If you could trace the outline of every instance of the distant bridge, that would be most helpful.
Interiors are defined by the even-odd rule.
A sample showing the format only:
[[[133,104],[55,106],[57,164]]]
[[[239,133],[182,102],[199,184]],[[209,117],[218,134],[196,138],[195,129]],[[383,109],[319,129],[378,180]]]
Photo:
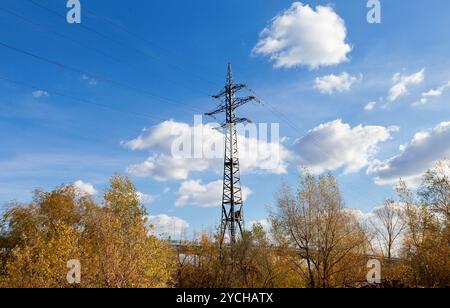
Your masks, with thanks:
[[[170,246],[176,250],[179,255],[185,255],[198,256],[202,247],[202,245],[195,243],[183,241],[174,241],[170,241]],[[13,249],[17,242],[9,237],[0,235],[0,251],[5,250]],[[301,256],[304,259],[308,258],[306,252],[300,252],[299,249],[291,248],[287,250],[293,255]],[[271,250],[276,252],[276,254],[281,255],[286,251],[279,247],[275,246],[271,246]],[[369,259],[380,259],[380,256],[369,255],[365,256]],[[398,262],[402,260],[398,258],[392,258],[388,261],[393,262]],[[387,257],[383,259],[388,260]]]
[[[177,251],[179,255],[183,255],[198,256],[202,247],[200,244],[195,244],[187,242],[179,241],[170,241],[170,246]],[[395,258],[391,257],[389,260],[387,257],[371,255],[367,255],[365,256],[368,260],[372,259],[383,260],[383,261],[396,263],[401,261],[401,258]],[[297,248],[290,248],[287,250],[291,256],[299,256],[303,259],[307,259],[307,255],[306,251],[301,251]],[[271,246],[270,249],[278,255],[284,255],[286,252],[286,250],[280,247],[275,246]],[[314,255],[313,251],[310,255]]]

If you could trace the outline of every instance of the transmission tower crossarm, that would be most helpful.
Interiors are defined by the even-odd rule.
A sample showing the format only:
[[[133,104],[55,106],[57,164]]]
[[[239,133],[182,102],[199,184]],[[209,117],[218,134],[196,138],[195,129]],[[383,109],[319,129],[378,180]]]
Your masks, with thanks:
[[[227,106],[225,104],[221,104],[223,105],[220,105],[214,110],[210,112],[206,113],[205,114],[205,115],[210,116],[211,116],[225,112],[226,112]]]
[[[239,91],[243,89],[248,89],[248,86],[245,84],[233,84],[231,85],[230,85],[233,92],[236,93]],[[224,97],[228,94],[227,93],[228,90],[226,86],[222,91],[217,94],[212,96],[212,98],[217,99],[219,99]]]
[[[240,107],[250,102],[254,101],[259,103],[258,97],[254,96],[248,96],[246,97],[233,98],[231,101],[232,108],[235,109]],[[222,102],[217,108],[210,112],[204,114],[207,116],[211,116],[211,117],[218,114],[223,113],[227,111],[228,106],[227,102]],[[248,122],[251,122],[247,119],[244,119]],[[236,121],[232,121],[235,123],[236,125]]]
[[[254,96],[247,96],[249,97],[236,98],[233,103],[233,107],[236,108],[240,107],[252,101],[257,101],[257,98]]]

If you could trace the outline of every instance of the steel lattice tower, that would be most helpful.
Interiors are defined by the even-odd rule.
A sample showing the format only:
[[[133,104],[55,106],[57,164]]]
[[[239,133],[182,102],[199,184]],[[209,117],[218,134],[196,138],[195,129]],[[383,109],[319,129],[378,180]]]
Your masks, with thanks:
[[[238,228],[242,237],[244,227],[243,202],[240,175],[238,148],[238,139],[236,127],[237,123],[249,123],[249,119],[236,117],[236,109],[252,101],[257,101],[256,96],[236,97],[236,93],[248,87],[244,84],[235,84],[233,80],[231,64],[228,64],[228,74],[225,88],[218,94],[212,97],[221,102],[215,110],[205,115],[215,117],[215,115],[225,113],[225,120],[221,126],[224,132],[225,146],[224,164],[223,187],[221,229],[220,242],[221,248],[228,230],[230,242],[233,245],[236,241]]]

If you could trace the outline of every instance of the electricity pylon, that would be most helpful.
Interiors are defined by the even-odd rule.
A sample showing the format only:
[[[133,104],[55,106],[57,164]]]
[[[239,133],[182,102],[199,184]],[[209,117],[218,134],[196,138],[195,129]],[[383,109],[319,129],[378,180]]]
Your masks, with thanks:
[[[232,246],[236,241],[238,227],[242,238],[244,227],[244,219],[242,191],[241,187],[238,151],[238,145],[236,125],[240,123],[250,123],[251,121],[246,118],[240,118],[236,117],[236,109],[252,101],[259,101],[255,96],[237,97],[234,94],[248,87],[244,84],[238,84],[233,82],[232,69],[231,64],[228,64],[228,72],[226,84],[223,90],[212,98],[221,101],[216,109],[204,115],[214,117],[218,114],[225,113],[225,120],[221,125],[225,138],[225,150],[224,165],[223,186],[222,209],[220,244],[222,247],[227,231],[229,232],[229,239]]]

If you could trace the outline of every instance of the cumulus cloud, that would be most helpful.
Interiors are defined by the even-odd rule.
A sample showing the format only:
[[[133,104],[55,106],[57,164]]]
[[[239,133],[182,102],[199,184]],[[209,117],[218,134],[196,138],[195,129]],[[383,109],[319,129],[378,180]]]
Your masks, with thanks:
[[[420,180],[422,174],[428,170],[434,167],[437,161],[450,157],[450,122],[443,122],[431,129],[416,133],[414,137],[409,144],[401,145],[399,154],[385,161],[377,161],[369,168],[368,173],[376,176],[375,182],[380,185],[387,185],[396,184],[400,178],[406,181],[411,185],[417,185]]]
[[[84,182],[80,180],[78,181],[76,181],[73,185],[78,192],[79,193],[83,195],[93,195],[97,194],[97,192],[94,187],[91,183]]]
[[[354,84],[362,79],[362,75],[358,76],[360,77],[350,75],[346,72],[341,73],[343,74],[337,75],[333,74],[321,77],[315,78],[315,84],[314,88],[320,91],[321,93],[330,95],[336,92],[342,93],[350,91],[351,88]]]
[[[139,177],[150,177],[158,181],[177,180],[186,180],[191,172],[199,172],[209,170],[210,162],[197,159],[188,159],[176,158],[167,154],[161,153],[159,154],[153,154],[141,163],[128,166],[126,170],[130,174]]]
[[[394,84],[391,88],[389,92],[388,99],[390,102],[394,102],[399,98],[408,94],[408,87],[414,85],[418,85],[422,83],[424,79],[425,75],[425,69],[418,72],[411,75],[404,75],[400,73],[395,74],[392,79]]]
[[[191,172],[200,172],[209,169],[211,165],[218,165],[219,161],[215,162],[210,160],[192,157],[173,156],[172,146],[179,140],[190,140],[194,132],[194,127],[189,126],[188,124],[176,122],[171,120],[163,122],[148,129],[144,129],[142,133],[136,139],[121,143],[126,147],[133,150],[149,150],[151,154],[143,163],[132,165],[127,168],[127,172],[133,175],[143,177],[151,177],[159,181],[164,181],[173,179],[178,180],[186,180]],[[198,137],[199,142],[191,143],[192,151],[203,153],[202,149],[200,149],[203,144],[212,144],[221,137],[220,133],[210,127],[206,127],[200,126],[206,133]]]
[[[443,95],[444,91],[450,88],[450,80],[449,82],[435,89],[432,89],[426,92],[423,92],[421,96],[421,98],[419,102],[415,103],[416,105],[421,104],[423,105],[428,103],[429,99],[435,97],[439,97]]]
[[[391,138],[392,133],[398,131],[399,127],[367,126],[358,125],[352,128],[349,124],[343,123],[342,120],[336,120],[325,124],[322,124],[311,130],[302,138],[297,141],[295,145],[295,151],[298,156],[299,167],[304,167],[308,168],[310,172],[317,173],[334,170],[343,167],[346,174],[356,172],[369,165],[377,151],[379,144],[386,141]]]
[[[369,102],[369,104],[368,102],[364,108],[365,111],[369,111],[368,112],[373,110],[377,104],[377,102]]]
[[[183,233],[189,228],[189,223],[182,219],[177,217],[165,215],[166,214],[159,214],[161,215],[149,216],[147,218],[147,222],[150,227],[150,233],[159,236],[166,237],[170,237],[173,239],[180,239],[183,237]]]
[[[307,167],[311,172],[316,173],[343,168],[346,174],[356,172],[369,165],[374,159],[380,144],[391,138],[392,133],[397,131],[399,127],[367,126],[360,125],[353,127],[339,120],[319,125],[311,130],[303,137],[288,147],[281,142],[277,143],[259,140],[244,134],[238,135],[241,172],[263,172],[275,174],[281,174],[286,173],[289,164],[294,164],[299,167]],[[146,150],[150,152],[150,156],[144,162],[128,166],[127,172],[135,176],[150,177],[158,181],[177,180],[185,181],[179,191],[180,197],[177,202],[179,206],[191,203],[198,206],[210,206],[219,204],[218,199],[211,194],[207,196],[204,192],[219,191],[216,195],[220,197],[221,191],[221,184],[213,182],[205,185],[198,181],[186,181],[192,173],[208,172],[213,171],[220,173],[223,168],[223,147],[224,137],[222,133],[207,125],[190,125],[173,121],[166,121],[144,131],[136,138],[122,143],[122,145],[133,150]],[[181,148],[189,156],[174,155],[173,148],[178,149],[180,139],[192,141],[187,149]],[[249,150],[249,143],[257,144],[258,150]],[[218,149],[217,156],[209,156],[212,148]],[[183,188],[190,186],[190,189],[183,193]],[[192,140],[193,135],[197,136],[197,141]],[[195,133],[198,128],[203,133]],[[277,157],[276,165],[272,160]]]
[[[38,98],[42,97],[46,97],[49,96],[49,93],[43,90],[37,90],[33,92],[32,93],[33,97]]]
[[[171,120],[163,122],[144,131],[136,138],[122,143],[122,145],[132,150],[148,150],[150,155],[145,162],[128,166],[127,172],[133,175],[143,177],[150,177],[158,181],[177,180],[186,180],[191,172],[201,172],[209,170],[214,170],[218,172],[223,168],[223,162],[224,134],[214,129],[214,125],[204,124],[195,124],[191,126],[185,123],[176,122]],[[238,135],[238,144],[240,159],[241,171],[261,171],[278,174],[286,173],[287,168],[286,159],[290,154],[280,141],[274,140],[266,140],[248,136],[243,133]]]
[[[184,206],[191,205],[201,207],[213,207],[220,206],[222,201],[222,197],[223,181],[221,180],[212,182],[204,185],[201,180],[193,180],[191,181],[186,181],[182,183],[178,191],[179,197],[176,201],[176,206]],[[248,196],[252,193],[248,187],[242,186],[242,196],[244,203]]]
[[[349,60],[347,56],[352,49],[350,45],[346,43],[347,31],[344,20],[337,14],[331,6],[317,6],[315,9],[300,2],[294,2],[291,7],[272,19],[271,24],[260,33],[260,39],[253,50],[254,54],[266,56],[270,58],[276,68],[289,68],[301,66],[307,66],[311,69],[318,68],[324,66],[336,65]]]

